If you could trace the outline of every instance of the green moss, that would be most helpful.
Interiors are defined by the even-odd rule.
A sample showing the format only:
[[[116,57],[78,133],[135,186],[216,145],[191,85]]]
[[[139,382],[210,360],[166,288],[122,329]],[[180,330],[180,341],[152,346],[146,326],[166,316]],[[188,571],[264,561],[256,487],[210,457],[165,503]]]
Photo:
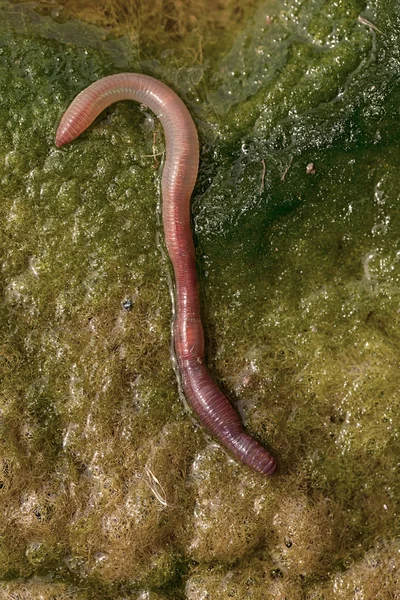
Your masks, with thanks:
[[[0,108],[1,249],[2,265],[0,436],[0,546],[0,593],[27,598],[201,598],[348,598],[358,586],[367,600],[381,592],[389,598],[397,584],[389,561],[398,533],[399,324],[399,230],[398,17],[391,0],[369,6],[361,15],[379,28],[380,35],[358,20],[365,3],[304,0],[261,7],[228,49],[218,71],[179,59],[140,60],[137,48],[124,40],[105,40],[103,31],[75,23],[57,23],[27,7],[1,3],[0,83],[3,93]],[[140,127],[144,119],[136,106],[124,102],[108,110],[79,140],[61,150],[54,147],[55,126],[70,99],[92,81],[120,69],[149,72],[172,84],[191,108],[201,135],[202,158],[193,211],[209,365],[212,373],[242,413],[248,430],[273,451],[279,466],[277,477],[265,480],[236,463],[193,423],[179,396],[169,351],[170,329],[168,265],[159,248],[159,170],[154,158],[153,136]],[[156,155],[163,150],[162,132],[156,125]]]
[[[195,570],[189,580],[186,589],[188,598],[197,598],[206,593],[211,598],[218,600],[229,598],[236,600],[243,598],[249,598],[256,600],[284,600],[288,598],[298,600],[302,597],[300,583],[291,581],[285,581],[280,570],[272,568],[270,562],[265,559],[261,560],[253,557],[251,564],[247,561],[230,569],[214,567],[200,568]]]

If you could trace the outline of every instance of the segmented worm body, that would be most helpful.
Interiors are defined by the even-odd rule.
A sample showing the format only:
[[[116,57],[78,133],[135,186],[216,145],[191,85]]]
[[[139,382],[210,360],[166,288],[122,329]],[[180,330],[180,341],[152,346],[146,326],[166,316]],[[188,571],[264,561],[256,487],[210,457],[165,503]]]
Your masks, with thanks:
[[[169,87],[152,77],[140,74],[124,73],[106,77],[92,84],[78,95],[63,115],[56,134],[56,145],[60,146],[71,141],[81,134],[106,107],[117,101],[130,99],[148,106],[161,121],[164,130],[166,145],[166,158],[162,176],[162,203],[163,223],[166,246],[174,269],[176,288],[176,315],[174,325],[174,339],[176,355],[186,397],[202,424],[240,461],[256,471],[269,475],[275,471],[276,466],[273,457],[254,439],[245,432],[238,414],[225,396],[216,385],[204,364],[204,336],[200,313],[200,302],[195,260],[195,253],[190,220],[190,200],[197,176],[199,159],[199,148],[196,128],[188,110],[182,101]]]

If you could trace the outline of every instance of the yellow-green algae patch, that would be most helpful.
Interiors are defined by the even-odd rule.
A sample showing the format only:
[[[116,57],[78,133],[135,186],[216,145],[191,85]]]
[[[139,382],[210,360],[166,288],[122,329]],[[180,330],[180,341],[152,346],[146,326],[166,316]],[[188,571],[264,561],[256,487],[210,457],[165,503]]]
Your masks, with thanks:
[[[396,572],[399,498],[399,287],[400,273],[399,176],[399,24],[394,2],[304,0],[261,4],[215,70],[212,62],[192,65],[177,57],[146,58],[127,40],[106,40],[103,31],[69,22],[60,24],[36,13],[32,6],[0,4],[0,194],[2,267],[0,445],[0,597],[101,599],[354,598],[355,590],[365,598],[391,598],[398,588]],[[97,78],[122,69],[142,71],[159,77],[174,87],[190,107],[200,132],[202,155],[193,211],[209,365],[215,377],[243,415],[247,428],[276,455],[278,474],[267,480],[246,470],[199,430],[181,402],[170,356],[170,309],[167,262],[159,246],[158,189],[163,132],[133,104],[122,103],[106,111],[81,138],[63,149],[54,148],[54,133],[61,114],[75,94]]]

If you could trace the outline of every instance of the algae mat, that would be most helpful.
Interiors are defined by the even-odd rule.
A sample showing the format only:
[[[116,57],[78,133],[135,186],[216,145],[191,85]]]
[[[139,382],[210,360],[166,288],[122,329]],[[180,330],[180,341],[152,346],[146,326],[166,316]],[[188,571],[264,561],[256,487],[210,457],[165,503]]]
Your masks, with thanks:
[[[0,3],[0,83],[1,263],[2,267],[0,441],[0,598],[89,599],[307,599],[394,598],[399,586],[399,397],[400,291],[399,119],[400,23],[395,1],[305,1],[261,4],[216,66],[212,60],[188,64],[188,57],[159,50],[145,57],[128,38],[114,39],[101,30],[74,21],[60,22],[30,5]],[[242,414],[248,430],[272,450],[279,464],[278,474],[266,480],[234,462],[198,428],[180,398],[170,356],[169,267],[161,241],[159,179],[163,140],[158,123],[132,103],[121,103],[107,110],[81,139],[60,150],[54,146],[54,133],[62,112],[78,91],[102,76],[121,70],[146,72],[170,84],[189,105],[201,137],[201,166],[192,206],[210,370]]]

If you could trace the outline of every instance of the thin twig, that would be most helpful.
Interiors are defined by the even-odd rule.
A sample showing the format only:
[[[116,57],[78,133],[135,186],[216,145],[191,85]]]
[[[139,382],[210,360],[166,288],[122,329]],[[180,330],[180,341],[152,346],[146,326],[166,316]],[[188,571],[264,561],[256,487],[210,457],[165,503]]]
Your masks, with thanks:
[[[372,23],[360,15],[359,17],[358,15],[358,22],[369,27],[373,30],[383,35],[383,32],[380,30]]]
[[[281,181],[285,181],[284,180],[290,168],[293,161],[293,157],[291,157],[289,162],[284,172],[281,177]]]
[[[264,192],[265,182],[265,177],[266,169],[265,160],[263,159],[261,160],[262,166],[262,173],[260,189],[260,195],[262,195],[263,190]]]
[[[166,496],[164,489],[161,484],[157,478],[150,469],[150,468],[146,466],[145,471],[149,480],[143,479],[144,482],[148,485],[150,489],[158,500],[163,506],[168,506],[168,503],[165,496]]]

